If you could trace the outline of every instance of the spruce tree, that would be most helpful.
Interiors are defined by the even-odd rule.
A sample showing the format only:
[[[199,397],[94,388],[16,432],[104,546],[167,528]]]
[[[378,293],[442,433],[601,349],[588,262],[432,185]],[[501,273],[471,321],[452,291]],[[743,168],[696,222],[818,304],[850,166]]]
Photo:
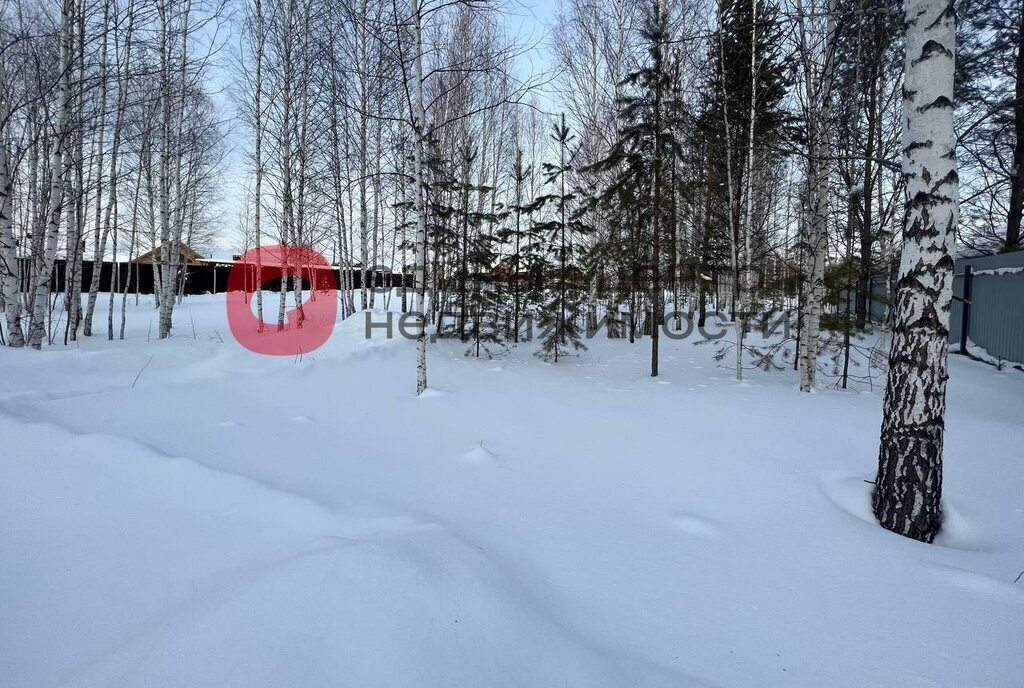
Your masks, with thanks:
[[[569,187],[569,176],[574,172],[569,147],[574,137],[570,133],[563,113],[559,123],[554,124],[551,138],[557,147],[559,159],[557,164],[544,163],[544,182],[555,189],[555,193],[539,197],[532,206],[537,212],[551,208],[551,219],[535,224],[535,229],[547,245],[544,289],[539,301],[538,318],[541,331],[541,347],[536,353],[539,357],[556,362],[570,352],[586,349],[579,321],[585,295],[581,281],[583,272],[573,262],[576,252],[574,238],[587,234],[590,228],[583,222],[579,201],[579,194]]]
[[[509,251],[503,265],[499,266],[506,275],[510,286],[511,300],[508,311],[512,323],[507,329],[509,338],[518,344],[520,336],[520,324],[526,312],[529,294],[527,280],[529,269],[535,262],[536,251],[534,249],[539,245],[536,227],[532,221],[533,200],[526,198],[526,185],[533,174],[533,167],[523,164],[523,149],[516,147],[510,171],[512,196],[510,205],[506,209],[505,215],[510,222],[500,230],[498,238],[500,243],[508,247]]]
[[[502,218],[501,214],[474,208],[469,200],[474,196],[491,192],[493,187],[471,183],[470,176],[476,154],[467,147],[464,151],[463,179],[458,182],[458,193],[461,199],[457,212],[461,229],[460,247],[459,294],[460,302],[459,331],[462,341],[470,343],[465,354],[478,357],[482,354],[490,358],[504,346],[504,336],[498,324],[502,318],[503,304],[498,290],[492,279],[491,270],[498,256],[497,247],[499,239],[495,228]]]
[[[443,316],[452,312],[451,289],[446,279],[442,261],[449,256],[457,256],[460,249],[460,241],[458,227],[458,209],[455,199],[458,189],[458,183],[445,155],[440,151],[438,141],[432,137],[426,140],[423,163],[423,173],[425,182],[424,199],[426,238],[429,253],[434,254],[430,272],[434,289],[431,300],[431,310],[442,316],[438,323],[438,335],[452,335],[456,326],[444,322]]]
[[[615,177],[605,196],[622,197],[624,193],[634,195],[640,203],[640,226],[646,231],[640,245],[649,265],[650,310],[645,328],[652,336],[651,375],[658,376],[658,354],[659,332],[664,316],[661,268],[663,258],[662,241],[663,227],[671,225],[672,197],[668,172],[682,153],[680,139],[684,123],[682,103],[674,86],[671,62],[667,53],[669,38],[668,19],[663,0],[653,0],[642,35],[647,44],[648,55],[644,64],[624,79],[624,93],[619,103],[620,135],[606,157],[593,166],[594,170],[615,172]]]
[[[465,340],[469,342],[466,355],[491,357],[505,348],[505,336],[500,326],[507,308],[491,275],[491,267],[496,260],[498,239],[492,228],[501,219],[497,214],[480,213],[473,219],[478,229],[470,238],[466,251],[469,283],[466,302],[467,308],[465,330]]]

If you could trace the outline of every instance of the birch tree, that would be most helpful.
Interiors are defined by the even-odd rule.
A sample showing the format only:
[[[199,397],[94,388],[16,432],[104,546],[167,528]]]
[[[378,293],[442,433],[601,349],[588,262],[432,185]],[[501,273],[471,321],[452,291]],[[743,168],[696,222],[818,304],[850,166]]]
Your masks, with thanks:
[[[71,96],[71,56],[74,26],[74,0],[63,0],[59,37],[59,58],[58,65],[59,83],[56,95],[56,109],[54,119],[54,129],[50,137],[49,188],[46,213],[46,226],[39,250],[35,253],[36,261],[28,342],[33,349],[40,349],[47,332],[47,319],[50,290],[50,281],[56,254],[65,200],[65,179],[70,162],[67,137],[67,127]]]
[[[748,117],[746,172],[745,204],[743,226],[741,231],[743,255],[739,278],[739,311],[736,320],[736,342],[735,375],[737,380],[742,381],[745,339],[748,327],[748,320],[753,311],[753,295],[751,242],[754,229],[753,206],[755,169],[755,128],[757,117],[758,95],[757,91],[758,81],[757,47],[758,25],[758,0],[751,0],[750,45],[750,97]],[[739,259],[740,246],[735,246],[734,255]]]
[[[824,276],[828,245],[829,147],[829,134],[836,35],[836,0],[830,0],[825,16],[824,35],[815,40],[809,35],[806,15],[801,0],[797,0],[797,16],[804,73],[804,85],[807,102],[807,137],[808,141],[807,184],[810,201],[806,256],[803,285],[800,339],[800,391],[809,392],[815,389],[821,313],[825,292]]]
[[[955,56],[956,14],[950,0],[906,0],[906,57],[903,110],[903,175],[907,189],[903,226],[904,239],[897,286],[877,474],[873,499],[874,513],[883,527],[905,536],[926,542],[932,542],[941,527],[942,460],[948,347],[948,331],[954,261],[953,252],[959,213],[958,184],[953,123],[953,91]]]
[[[24,334],[21,321],[20,284],[21,272],[13,224],[13,208],[12,197],[14,190],[12,168],[9,162],[10,148],[4,128],[0,127],[0,282],[7,332],[7,344],[12,347],[24,347]]]
[[[91,337],[93,319],[97,301],[103,260],[110,231],[110,222],[117,186],[117,155],[120,142],[120,120],[115,125],[115,139],[110,160],[111,176],[108,186],[110,196],[106,200],[106,222],[102,219],[104,215],[104,200],[100,188],[96,189],[95,197],[93,240],[93,267],[88,291],[86,311],[83,320],[82,335]],[[111,0],[104,0],[103,11],[103,22],[99,38],[101,42],[99,59],[100,67],[100,100],[97,120],[98,126],[97,141],[95,147],[97,176],[102,176],[104,169],[104,143],[108,90],[108,61]],[[118,101],[118,113],[123,112],[124,102]],[[76,292],[75,297],[76,302],[80,302],[80,297]]]
[[[254,16],[253,38],[255,59],[253,128],[255,137],[254,166],[255,179],[254,202],[254,230],[255,247],[257,251],[255,279],[258,327],[260,334],[264,331],[263,291],[261,244],[262,240],[262,206],[263,200],[262,189],[264,172],[262,147],[263,125],[263,116],[262,95],[263,91],[262,72],[264,55],[265,27],[262,0],[255,0],[253,8]]]
[[[398,0],[392,0],[391,9],[402,90],[408,107],[402,110],[408,120],[404,122],[410,132],[413,166],[411,183],[413,187],[413,212],[416,224],[414,247],[414,293],[412,314],[417,334],[417,394],[421,394],[427,386],[426,348],[427,340],[427,307],[436,308],[440,301],[435,290],[431,305],[427,301],[427,277],[437,286],[439,276],[436,267],[440,255],[435,251],[432,274],[428,275],[427,178],[430,146],[446,136],[452,125],[470,117],[498,108],[529,90],[531,84],[520,82],[514,91],[500,91],[493,99],[485,97],[483,101],[462,109],[453,106],[451,95],[461,93],[463,84],[477,75],[500,71],[502,62],[510,60],[511,48],[466,51],[464,58],[452,63],[427,64],[427,39],[425,23],[447,13],[454,13],[456,26],[472,26],[458,20],[459,12],[477,13],[483,10],[485,4],[476,0],[409,0],[408,4],[400,4]],[[428,102],[427,93],[428,80],[436,87]]]

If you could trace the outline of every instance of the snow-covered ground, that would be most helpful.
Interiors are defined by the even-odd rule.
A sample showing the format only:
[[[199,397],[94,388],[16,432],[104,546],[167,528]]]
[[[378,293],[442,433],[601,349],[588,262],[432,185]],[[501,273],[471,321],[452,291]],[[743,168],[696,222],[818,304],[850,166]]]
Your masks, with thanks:
[[[882,389],[799,394],[793,371],[751,371],[743,384],[732,380],[731,361],[715,362],[711,346],[662,339],[662,377],[648,377],[649,344],[594,339],[582,356],[550,366],[532,357],[533,343],[495,360],[466,359],[459,343],[443,341],[430,346],[430,394],[414,397],[414,342],[365,336],[360,315],[340,324],[325,347],[300,359],[252,355],[230,339],[222,296],[192,298],[176,311],[176,337],[147,342],[151,310],[130,312],[128,341],[87,340],[71,350],[0,351],[0,684],[6,688],[94,687],[580,687],[689,686],[845,688],[1020,688],[1024,679],[1024,539],[1024,374],[952,355],[945,451],[945,531],[935,546],[889,534],[871,521],[868,499],[877,453]]]

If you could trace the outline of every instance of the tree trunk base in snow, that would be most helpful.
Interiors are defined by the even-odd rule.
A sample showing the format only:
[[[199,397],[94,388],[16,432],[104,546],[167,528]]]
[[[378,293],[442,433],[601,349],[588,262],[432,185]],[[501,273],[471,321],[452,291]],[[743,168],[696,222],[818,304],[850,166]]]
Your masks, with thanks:
[[[874,514],[883,527],[898,534],[928,543],[932,542],[941,528],[941,463],[943,428],[939,426],[923,427],[908,432],[906,428],[883,428],[878,471],[873,499]]]

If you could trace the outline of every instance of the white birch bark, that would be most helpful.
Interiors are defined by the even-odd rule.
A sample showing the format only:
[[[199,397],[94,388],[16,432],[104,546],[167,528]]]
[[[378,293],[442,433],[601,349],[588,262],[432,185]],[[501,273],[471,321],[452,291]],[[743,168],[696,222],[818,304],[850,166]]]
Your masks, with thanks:
[[[367,185],[368,163],[369,76],[368,71],[367,44],[368,0],[362,0],[360,7],[360,18],[357,31],[357,62],[359,97],[359,117],[357,147],[358,165],[359,221],[361,275],[360,279],[360,310],[366,310],[369,305],[368,282],[372,277],[370,269],[369,238],[369,214]]]
[[[421,394],[427,389],[426,333],[426,282],[427,242],[423,171],[425,138],[425,112],[423,78],[423,49],[422,36],[423,0],[412,0],[414,52],[413,58],[414,68],[414,102],[413,125],[414,147],[414,204],[417,220],[415,258],[415,277],[414,312],[418,318],[417,347],[417,395]]]
[[[334,191],[334,206],[336,227],[337,261],[340,268],[340,303],[342,320],[353,313],[351,306],[351,286],[350,281],[352,268],[347,237],[348,233],[344,206],[345,190],[342,181],[342,162],[341,139],[339,127],[338,104],[341,100],[337,62],[335,53],[332,49],[330,57],[331,74],[329,78],[333,103],[331,104],[329,129],[331,138],[331,172]]]
[[[736,224],[734,209],[739,201],[736,187],[732,161],[732,138],[729,114],[728,95],[724,82],[725,69],[724,40],[722,33],[722,16],[720,6],[718,12],[719,36],[719,56],[721,72],[722,89],[721,94],[723,110],[723,116],[728,197],[729,201],[728,218],[729,223],[731,276],[733,281],[733,295],[738,291],[739,281],[739,230]]]
[[[300,66],[298,75],[299,89],[295,111],[296,183],[296,193],[294,198],[293,227],[292,244],[296,246],[306,246],[306,202],[308,137],[309,97],[309,23],[311,3],[307,0],[302,6],[299,52]],[[293,299],[297,312],[296,327],[303,327],[305,316],[302,298],[303,278],[303,266],[301,262],[301,253],[296,254],[295,275],[293,282]],[[310,293],[311,300],[316,298],[315,287]]]
[[[85,182],[84,130],[85,126],[85,92],[84,85],[86,76],[85,53],[86,34],[85,9],[82,5],[77,5],[76,10],[77,31],[73,34],[71,54],[78,64],[75,78],[74,103],[73,111],[69,105],[69,139],[73,141],[74,184],[67,180],[69,195],[74,201],[73,216],[69,216],[66,234],[65,293],[67,308],[67,326],[65,332],[65,343],[77,340],[82,317],[81,300],[83,272],[87,197],[89,190]],[[91,159],[90,171],[93,163]]]
[[[139,206],[142,184],[142,165],[140,164],[137,174],[132,206],[131,232],[127,258],[128,265],[126,279],[122,295],[120,310],[119,339],[124,340],[126,321],[126,310],[127,298],[132,282],[133,266],[137,277],[138,267],[132,263],[137,252],[138,240],[138,220]]]
[[[800,350],[800,391],[809,393],[815,388],[821,312],[825,291],[824,278],[828,239],[827,234],[829,174],[829,122],[831,118],[831,106],[836,34],[836,0],[829,0],[826,22],[826,33],[823,44],[823,65],[819,73],[809,49],[802,5],[798,0],[798,19],[800,26],[801,44],[804,55],[805,86],[808,100],[808,128],[810,152],[808,163],[808,184],[810,195],[810,215],[805,272]]]
[[[111,159],[111,171],[105,215],[103,209],[103,197],[99,183],[95,196],[93,260],[93,267],[88,291],[86,311],[83,322],[83,336],[91,336],[104,256],[110,229],[111,210],[116,192],[117,171],[117,148],[119,144],[120,122],[125,101],[126,88],[122,88],[119,97],[117,117]],[[96,180],[102,179],[104,163],[104,142],[108,91],[107,66],[108,60],[110,0],[105,0],[104,5],[104,16],[100,57],[100,103],[96,150]],[[116,270],[116,252],[111,260]],[[113,272],[110,286],[113,294]]]
[[[181,27],[179,33],[181,39],[178,72],[178,87],[177,110],[173,134],[175,142],[173,164],[173,205],[170,265],[174,279],[170,290],[172,295],[177,293],[177,304],[183,300],[188,267],[187,261],[181,265],[181,247],[184,235],[186,245],[192,240],[190,224],[187,236],[185,232],[187,215],[191,224],[194,214],[194,206],[189,201],[189,195],[194,191],[193,182],[195,173],[190,164],[187,177],[183,183],[182,175],[187,166],[182,162],[186,153],[185,120],[187,94],[189,87],[188,67],[189,63],[189,41],[192,0],[186,0],[181,15]],[[189,161],[193,159],[195,151],[194,147],[189,150]]]
[[[378,94],[375,133],[375,160],[373,177],[374,181],[374,218],[372,236],[372,245],[371,262],[372,266],[369,299],[369,305],[371,309],[376,308],[376,297],[377,293],[376,278],[379,271],[380,260],[380,243],[383,231],[383,189],[381,171],[382,167],[383,145],[382,135],[383,131],[383,103]]]
[[[262,184],[264,175],[262,149],[263,124],[262,95],[262,74],[265,34],[262,0],[255,0],[256,25],[255,48],[255,108],[254,112],[255,154],[254,242],[256,250],[256,261],[255,288],[257,308],[258,332],[264,333],[263,289],[261,243],[262,233]]]
[[[21,321],[21,271],[14,232],[12,200],[13,188],[13,177],[10,172],[8,143],[4,138],[0,135],[0,275],[8,345],[16,348],[24,346],[24,333]]]
[[[744,257],[739,269],[741,273],[739,296],[739,312],[736,321],[736,334],[737,338],[736,351],[735,374],[737,380],[742,382],[745,340],[748,323],[752,308],[751,259],[751,236],[753,229],[753,185],[755,161],[755,129],[757,114],[757,79],[758,75],[757,62],[757,18],[758,4],[757,0],[752,0],[751,21],[750,99],[746,173],[745,208],[742,235]],[[739,246],[735,250],[738,258]]]
[[[958,185],[953,117],[956,16],[951,0],[906,0],[906,58],[904,84],[903,142],[903,176],[906,186],[903,245],[894,309],[895,313],[881,433],[878,471],[873,501],[874,513],[883,527],[905,536],[931,543],[941,526],[942,457],[948,348],[948,335],[955,235],[959,216]]]
[[[110,299],[108,311],[108,339],[112,340],[114,336],[114,296],[120,281],[120,274],[117,260],[118,248],[118,219],[117,212],[118,168],[117,164],[119,155],[123,124],[128,105],[128,99],[134,23],[136,14],[134,0],[129,0],[127,11],[128,22],[125,35],[118,99],[111,156],[110,194],[108,198],[108,207],[105,219],[105,231],[109,232],[113,226],[114,242],[112,254],[112,276],[110,288]],[[125,296],[131,269],[131,253],[134,246],[134,225],[137,207],[133,211],[133,231],[129,245],[129,257],[125,279]],[[119,33],[116,25],[114,31],[114,41],[117,46]],[[121,336],[123,340],[123,312],[122,314]]]
[[[292,92],[293,66],[294,12],[294,0],[287,0],[285,8],[284,26],[282,40],[282,119],[279,139],[282,195],[281,245],[291,243],[294,230],[292,163],[292,114],[293,96]],[[284,249],[281,256],[282,270],[279,293],[277,330],[282,331],[285,326],[285,318],[287,291],[287,276],[291,259],[288,249]]]
[[[168,0],[158,0],[157,5],[160,26],[159,51],[161,92],[160,97],[161,108],[160,121],[160,155],[158,174],[159,196],[159,219],[160,247],[154,246],[155,252],[153,256],[154,273],[159,262],[160,282],[158,333],[161,339],[168,337],[170,333],[173,304],[174,275],[171,274],[171,220],[170,197],[171,95],[170,58]]]
[[[187,74],[189,25],[191,10],[191,0],[186,0],[181,13],[180,46],[181,51],[178,77],[180,90],[175,119],[172,127],[172,102],[175,98],[172,89],[169,36],[169,3],[173,0],[159,0],[158,7],[160,14],[160,55],[162,78],[161,152],[160,205],[161,239],[160,259],[162,275],[159,322],[159,337],[163,339],[171,336],[173,310],[179,285],[180,251],[185,211],[185,187],[182,183],[183,131]]]
[[[46,212],[47,221],[41,254],[37,260],[31,323],[29,329],[29,345],[33,348],[39,350],[47,330],[46,322],[51,280],[65,198],[65,177],[69,163],[66,142],[67,119],[71,94],[70,58],[74,13],[73,0],[63,0],[62,7],[58,71],[59,79],[54,121],[54,130],[51,135],[50,170],[50,187]]]

